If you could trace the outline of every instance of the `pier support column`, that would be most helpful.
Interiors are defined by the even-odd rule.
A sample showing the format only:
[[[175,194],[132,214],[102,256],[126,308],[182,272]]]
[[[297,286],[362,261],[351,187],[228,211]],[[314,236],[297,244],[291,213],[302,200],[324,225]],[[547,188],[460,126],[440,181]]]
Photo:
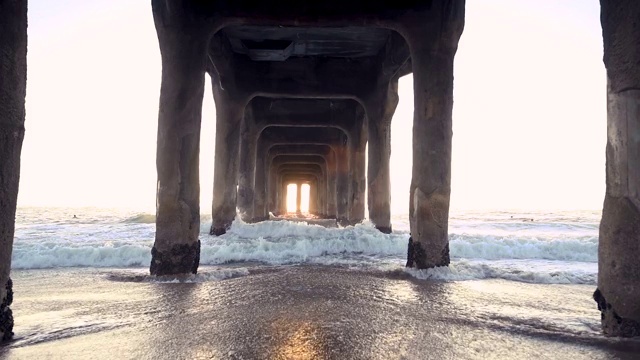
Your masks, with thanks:
[[[346,135],[342,135],[342,142],[340,146],[336,146],[335,152],[336,154],[337,169],[336,180],[336,216],[339,225],[344,226],[349,225],[349,176],[350,178],[349,169],[349,151],[348,138]]]
[[[268,174],[270,170],[270,164],[267,164],[267,160],[269,148],[265,143],[258,142],[258,149],[256,158],[256,162],[254,184],[254,217],[253,222],[265,221],[269,219],[269,215],[267,207],[267,198]]]
[[[278,184],[280,184],[278,186],[280,190],[280,207],[279,207],[281,215],[286,215],[288,211],[287,206],[288,189],[288,185],[285,181],[280,180]],[[280,175],[279,177],[278,175],[278,179],[281,179]]]
[[[365,216],[366,173],[366,156],[367,134],[365,126],[366,118],[365,111],[359,106],[356,110],[356,117],[353,130],[351,131],[350,148],[350,154],[351,158],[350,163],[350,179],[349,220],[350,224],[354,225],[363,221]]]
[[[206,51],[208,40],[207,31],[195,21],[187,27],[183,22],[183,12],[179,11],[180,5],[170,9],[153,1],[153,12],[162,58],[162,81],[160,97],[157,145],[157,172],[158,176],[157,189],[156,232],[150,267],[151,275],[160,275],[196,273],[199,263],[200,248],[199,235],[200,226],[199,151],[202,103],[203,99]]]
[[[244,114],[245,104],[242,100],[220,87],[220,82],[212,77],[213,91],[216,108],[216,135],[214,169],[214,179],[212,213],[212,225],[210,234],[218,236],[225,234],[231,226],[236,215],[239,160],[240,146],[240,130]]]
[[[238,180],[238,196],[237,203],[239,211],[244,222],[253,220],[254,189],[255,171],[256,160],[257,133],[251,107],[247,107],[245,110],[241,134],[240,156]]]
[[[453,64],[459,38],[462,32],[464,21],[464,0],[435,1],[428,12],[414,14],[413,22],[408,24],[410,31],[406,34],[411,53],[414,85],[413,158],[412,179],[410,190],[410,223],[412,239],[409,245],[407,265],[411,267],[426,268],[449,265],[448,225],[451,173],[452,125],[453,90]]]
[[[326,198],[327,206],[327,210],[326,217],[328,218],[337,219],[337,181],[339,169],[337,163],[337,153],[332,149],[329,155],[330,162],[329,163],[329,169],[327,179]]]
[[[314,183],[310,182],[309,185],[310,186],[309,191],[309,207],[308,212],[311,214],[315,215],[319,215],[318,206],[318,200],[317,183]]]
[[[11,262],[15,225],[15,218],[20,172],[20,157],[24,134],[27,56],[27,0],[14,0],[12,1],[0,1],[0,343],[12,339],[14,322],[10,306],[13,300],[12,283],[10,277]]]
[[[368,167],[367,171],[368,191],[368,202],[369,218],[378,230],[387,234],[392,232],[390,217],[390,181],[391,129],[391,121],[399,100],[398,93],[398,80],[396,77],[386,86],[379,90],[373,98],[367,103],[368,131]]]
[[[607,111],[606,192],[599,236],[599,257],[598,287],[594,296],[601,314],[603,332],[607,335],[628,337],[640,336],[640,224],[640,25],[640,3],[632,0],[621,1],[601,0],[601,17],[604,45],[604,61],[607,71]]]

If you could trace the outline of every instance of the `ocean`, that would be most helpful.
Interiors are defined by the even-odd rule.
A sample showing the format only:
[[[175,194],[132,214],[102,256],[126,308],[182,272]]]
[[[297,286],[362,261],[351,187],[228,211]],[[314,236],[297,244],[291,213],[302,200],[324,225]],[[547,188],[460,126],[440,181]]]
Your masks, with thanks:
[[[15,341],[0,348],[1,359],[107,359],[605,359],[639,359],[640,340],[607,338],[600,331],[600,314],[591,296],[596,287],[599,211],[546,212],[452,212],[449,225],[452,264],[448,267],[425,270],[404,269],[409,232],[408,215],[393,216],[393,234],[381,234],[368,223],[338,229],[285,221],[269,221],[250,225],[237,220],[228,233],[220,237],[209,236],[210,216],[201,216],[201,265],[197,276],[158,278],[147,275],[154,235],[154,215],[133,210],[84,208],[18,208],[13,259]]]
[[[453,212],[449,222],[452,265],[447,268],[408,272],[419,279],[464,280],[496,278],[535,283],[582,284],[596,285],[598,228],[601,213],[596,211],[548,212],[526,212]],[[308,264],[344,266],[358,268],[373,268],[387,271],[404,269],[409,231],[409,215],[396,215],[392,217],[393,233],[388,235],[377,232],[368,221],[356,226],[336,229],[287,221],[271,221],[254,224],[246,224],[237,219],[230,231],[222,237],[208,235],[211,222],[210,214],[201,217],[201,265],[218,265],[234,263],[254,263],[251,266]],[[19,208],[17,212],[15,238],[12,265],[14,269],[33,269],[71,267],[90,267],[105,268],[116,267],[149,268],[155,228],[155,215],[131,210],[84,208]]]

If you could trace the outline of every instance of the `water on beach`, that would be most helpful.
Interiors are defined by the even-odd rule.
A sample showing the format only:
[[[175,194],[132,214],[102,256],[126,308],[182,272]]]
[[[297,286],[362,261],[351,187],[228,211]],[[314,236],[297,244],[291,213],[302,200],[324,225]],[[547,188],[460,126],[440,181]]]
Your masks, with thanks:
[[[450,227],[451,266],[427,270],[408,270],[404,268],[409,230],[408,216],[393,216],[393,234],[382,234],[368,223],[338,229],[289,221],[269,221],[250,225],[237,220],[228,233],[220,237],[209,236],[210,216],[201,217],[201,265],[198,275],[178,279],[149,277],[148,268],[155,229],[154,214],[110,209],[18,208],[13,263],[15,298],[16,341],[0,351],[0,357],[27,358],[45,354],[50,358],[64,358],[70,354],[84,358],[337,358],[379,359],[500,358],[635,358],[640,351],[640,342],[605,338],[601,333],[597,308],[591,297],[597,281],[597,251],[599,212],[591,211],[521,213],[512,211],[451,213]],[[119,345],[104,348],[104,341]]]
[[[449,224],[452,265],[446,269],[412,272],[416,277],[443,280],[463,280],[497,278],[536,283],[595,284],[597,271],[597,250],[599,211],[575,211],[554,213],[480,212],[453,213]],[[201,265],[213,265],[246,262],[274,265],[315,264],[394,270],[402,269],[405,261],[409,234],[408,215],[393,216],[392,220],[394,232],[388,235],[379,232],[369,223],[341,228],[331,228],[288,221],[270,221],[254,224],[246,224],[237,219],[228,233],[220,237],[208,235],[211,221],[208,215],[201,218]],[[149,268],[155,228],[155,218],[153,214],[110,209],[20,208],[18,212],[12,265],[14,269],[26,269],[64,267],[136,267]]]

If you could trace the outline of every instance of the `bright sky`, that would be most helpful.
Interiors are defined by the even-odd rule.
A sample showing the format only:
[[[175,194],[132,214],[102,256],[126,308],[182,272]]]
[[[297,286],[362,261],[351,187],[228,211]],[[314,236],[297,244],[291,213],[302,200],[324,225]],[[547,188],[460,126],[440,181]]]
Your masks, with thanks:
[[[598,0],[467,0],[466,24],[456,57],[453,129],[452,209],[600,209],[604,197],[606,126],[606,77],[602,60],[602,47]],[[132,207],[154,209],[156,181],[155,162],[157,119],[161,64],[149,0],[30,0],[26,136],[23,148],[19,205]],[[400,101],[392,126],[392,212],[407,213],[411,172],[412,90],[411,76],[405,76],[400,83]],[[209,214],[212,194],[215,127],[215,108],[208,80],[204,103],[201,151],[201,213]]]

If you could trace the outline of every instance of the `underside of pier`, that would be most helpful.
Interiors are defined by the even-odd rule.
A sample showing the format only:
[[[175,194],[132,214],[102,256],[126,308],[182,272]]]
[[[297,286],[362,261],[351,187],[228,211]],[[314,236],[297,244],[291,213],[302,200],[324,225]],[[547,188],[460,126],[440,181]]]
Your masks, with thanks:
[[[200,202],[199,163],[201,116],[206,73],[210,74],[216,108],[216,135],[211,235],[224,235],[238,214],[246,221],[261,221],[286,213],[286,186],[297,185],[296,213],[301,212],[301,185],[309,186],[309,211],[313,216],[334,219],[344,227],[364,220],[366,204],[371,222],[382,232],[391,232],[389,163],[391,139],[390,125],[398,100],[398,79],[408,73],[413,75],[414,94],[412,179],[408,199],[410,212],[411,241],[407,267],[427,268],[449,265],[448,226],[451,177],[453,62],[464,25],[465,0],[416,0],[230,1],[152,0],[153,15],[162,57],[162,70],[157,139],[157,201],[156,234],[150,269],[152,275],[196,274],[200,257]],[[640,136],[640,2],[633,0],[601,0],[605,63],[608,79],[607,187],[600,233],[598,290],[593,294],[601,311],[604,333],[617,336],[640,336]],[[13,319],[10,307],[13,299],[10,271],[25,115],[27,30],[27,0],[0,0],[0,341],[12,338]]]

